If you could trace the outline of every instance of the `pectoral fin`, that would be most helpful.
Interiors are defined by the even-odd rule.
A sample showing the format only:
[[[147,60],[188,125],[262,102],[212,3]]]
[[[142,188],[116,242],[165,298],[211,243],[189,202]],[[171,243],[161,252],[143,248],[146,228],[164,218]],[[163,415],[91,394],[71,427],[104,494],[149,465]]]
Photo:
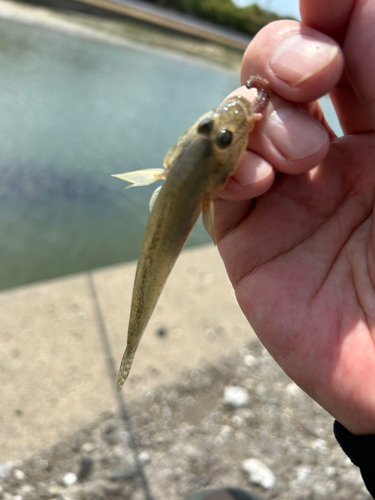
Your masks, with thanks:
[[[129,172],[122,174],[116,174],[111,177],[115,177],[125,181],[131,183],[131,186],[128,186],[127,189],[131,187],[142,186],[146,186],[151,184],[159,180],[165,180],[167,173],[165,169],[159,168],[155,168],[153,169],[147,169]]]
[[[163,186],[159,186],[154,192],[151,197],[149,204],[150,212],[151,212],[154,206],[155,202],[162,187]]]
[[[214,234],[214,207],[213,202],[209,200],[205,200],[202,204],[202,220],[205,228],[208,234],[212,239],[215,244],[216,244]]]

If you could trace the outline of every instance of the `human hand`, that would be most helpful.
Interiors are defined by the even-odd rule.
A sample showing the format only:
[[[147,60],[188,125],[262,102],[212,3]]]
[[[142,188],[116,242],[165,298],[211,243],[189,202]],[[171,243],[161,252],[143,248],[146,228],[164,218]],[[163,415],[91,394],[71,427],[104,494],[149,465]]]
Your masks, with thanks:
[[[354,434],[375,434],[375,223],[373,215],[375,196],[375,30],[375,1],[356,0],[301,0],[302,25],[293,21],[279,21],[266,26],[254,39],[246,51],[242,66],[242,83],[251,75],[258,74],[269,81],[273,96],[256,131],[249,136],[249,145],[236,174],[230,181],[221,199],[215,202],[215,231],[219,249],[234,287],[240,306],[262,342],[282,368],[296,383]],[[329,92],[345,136],[336,139],[326,124],[316,99]],[[233,94],[249,92],[243,86]]]

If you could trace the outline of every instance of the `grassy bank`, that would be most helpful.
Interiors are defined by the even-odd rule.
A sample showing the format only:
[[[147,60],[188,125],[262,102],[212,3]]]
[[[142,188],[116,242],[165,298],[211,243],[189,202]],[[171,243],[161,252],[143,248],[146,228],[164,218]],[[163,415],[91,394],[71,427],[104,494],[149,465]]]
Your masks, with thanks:
[[[146,0],[146,2],[169,8],[189,15],[248,35],[253,36],[266,24],[280,18],[277,14],[260,8],[258,4],[255,3],[246,7],[241,8],[236,6],[231,0],[206,0],[203,2],[200,0]]]

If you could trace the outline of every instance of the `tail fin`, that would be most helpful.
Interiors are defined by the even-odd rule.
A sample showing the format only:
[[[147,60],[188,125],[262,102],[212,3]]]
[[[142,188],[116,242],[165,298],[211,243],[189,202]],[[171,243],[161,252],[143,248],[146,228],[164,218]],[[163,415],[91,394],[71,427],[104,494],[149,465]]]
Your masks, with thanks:
[[[116,392],[119,392],[122,388],[124,384],[127,379],[134,359],[136,350],[133,347],[127,346],[122,359],[118,375],[117,382]]]

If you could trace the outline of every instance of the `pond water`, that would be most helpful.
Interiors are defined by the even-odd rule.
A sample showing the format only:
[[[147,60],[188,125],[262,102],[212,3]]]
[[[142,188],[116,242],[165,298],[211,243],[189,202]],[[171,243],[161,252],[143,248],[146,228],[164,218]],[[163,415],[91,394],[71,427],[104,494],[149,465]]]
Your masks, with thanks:
[[[88,39],[44,27],[0,19],[0,142],[0,288],[10,287],[137,258],[148,214],[148,201],[155,186],[124,191],[125,184],[110,175],[143,168],[161,167],[165,153],[181,134],[198,116],[214,106],[238,84],[238,74],[207,62],[166,51],[128,44],[121,46],[102,40]],[[189,239],[188,245],[205,244],[209,240],[200,222]]]

